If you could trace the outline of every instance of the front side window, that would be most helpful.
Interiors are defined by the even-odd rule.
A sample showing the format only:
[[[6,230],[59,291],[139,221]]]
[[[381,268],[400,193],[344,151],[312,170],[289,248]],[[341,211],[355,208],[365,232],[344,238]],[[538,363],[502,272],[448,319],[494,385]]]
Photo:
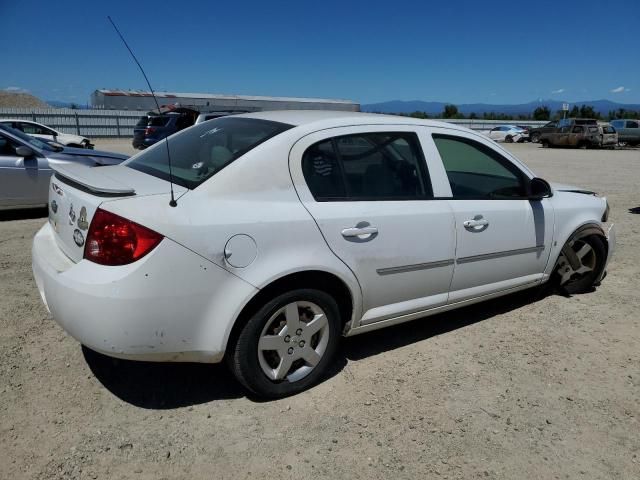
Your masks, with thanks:
[[[194,126],[178,133],[131,158],[122,164],[128,167],[165,180],[169,180],[169,170],[166,141],[170,150],[173,181],[177,184],[190,189],[195,188],[234,161],[260,144],[293,127],[289,124],[250,118],[224,117]]]
[[[357,201],[406,200],[420,200],[432,197],[432,192],[418,138],[415,133],[399,132],[386,132],[382,133],[367,133],[337,137],[314,144],[303,155],[302,165],[305,179],[314,198],[319,201],[353,200]]]
[[[434,134],[433,138],[445,168],[453,195],[454,199],[518,199],[526,196],[525,176],[518,168],[494,150],[476,141],[461,137],[446,135]]]
[[[582,133],[584,132],[583,127],[579,126],[575,126],[573,129],[573,133]]]

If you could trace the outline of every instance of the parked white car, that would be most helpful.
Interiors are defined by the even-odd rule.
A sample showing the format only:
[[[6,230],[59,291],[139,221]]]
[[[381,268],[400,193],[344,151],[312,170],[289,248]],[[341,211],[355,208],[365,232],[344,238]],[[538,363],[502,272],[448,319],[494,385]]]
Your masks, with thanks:
[[[570,293],[586,292],[601,280],[615,244],[613,230],[607,226],[607,199],[576,187],[550,186],[504,149],[478,133],[451,124],[393,116],[323,111],[281,111],[233,115],[194,126],[169,138],[172,166],[167,163],[167,147],[161,142],[115,167],[56,166],[50,189],[50,217],[33,241],[33,269],[38,289],[56,321],[82,344],[109,356],[141,360],[219,362],[226,357],[238,380],[254,393],[266,397],[281,397],[303,390],[318,381],[332,361],[340,335],[352,336],[553,281]],[[169,206],[171,176],[178,206]]]
[[[54,141],[64,146],[79,148],[87,148],[92,149],[94,146],[88,138],[77,135],[69,134],[60,132],[50,127],[32,121],[22,120],[0,119],[0,124],[8,126],[31,136],[50,141]]]
[[[512,125],[501,125],[490,130],[485,133],[488,137],[497,142],[513,143],[522,142],[528,139],[528,133],[522,128]]]

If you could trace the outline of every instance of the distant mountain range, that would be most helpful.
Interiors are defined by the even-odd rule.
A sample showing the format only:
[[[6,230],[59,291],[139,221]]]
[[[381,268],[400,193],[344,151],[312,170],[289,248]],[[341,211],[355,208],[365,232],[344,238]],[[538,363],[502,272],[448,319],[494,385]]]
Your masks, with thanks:
[[[537,107],[546,106],[553,112],[561,109],[563,103],[569,103],[571,108],[575,106],[588,105],[605,116],[609,111],[621,109],[640,111],[640,104],[622,104],[606,100],[597,100],[574,102],[551,100],[540,100],[522,104],[505,105],[477,103],[473,104],[457,104],[458,112],[467,115],[474,113],[480,115],[484,113],[500,113],[508,115],[530,115]],[[403,113],[408,114],[416,111],[425,112],[430,115],[435,115],[443,112],[444,108],[448,103],[443,102],[409,101],[394,100],[386,102],[361,105],[361,110],[365,112],[388,113]]]

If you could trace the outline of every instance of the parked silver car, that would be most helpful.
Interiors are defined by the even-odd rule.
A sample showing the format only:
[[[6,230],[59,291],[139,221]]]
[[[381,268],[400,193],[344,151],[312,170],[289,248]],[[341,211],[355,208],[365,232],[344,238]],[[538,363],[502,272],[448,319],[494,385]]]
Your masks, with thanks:
[[[59,144],[43,141],[7,126],[0,125],[0,210],[6,209],[38,207],[47,205],[49,183],[52,173],[51,164],[79,163],[90,166],[113,165],[118,164],[127,159],[126,155],[108,152],[59,146]]]

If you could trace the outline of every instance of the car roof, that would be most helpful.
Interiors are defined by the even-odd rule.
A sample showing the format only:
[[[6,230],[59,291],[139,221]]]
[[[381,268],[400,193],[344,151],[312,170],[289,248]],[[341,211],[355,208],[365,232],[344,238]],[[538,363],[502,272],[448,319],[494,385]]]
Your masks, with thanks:
[[[301,126],[321,123],[330,124],[336,126],[342,126],[358,124],[405,124],[431,126],[444,126],[451,127],[452,125],[441,122],[394,115],[341,111],[315,110],[283,110],[279,111],[268,111],[256,112],[234,115],[234,119],[240,117],[267,120],[283,123],[295,126]]]

